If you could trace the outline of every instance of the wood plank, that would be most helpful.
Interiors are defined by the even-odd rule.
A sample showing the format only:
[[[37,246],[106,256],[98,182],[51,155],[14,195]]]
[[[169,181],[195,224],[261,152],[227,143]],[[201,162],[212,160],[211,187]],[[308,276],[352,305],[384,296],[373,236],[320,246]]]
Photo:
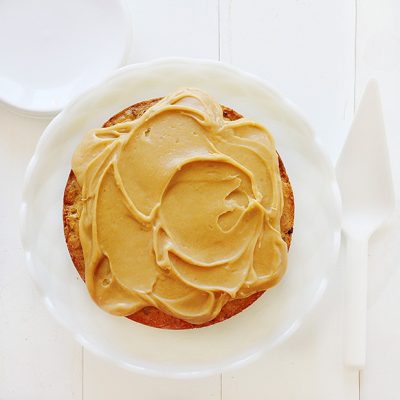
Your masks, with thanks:
[[[342,323],[343,296],[341,284],[344,273],[342,258],[344,253],[342,250],[341,259],[325,295],[320,303],[310,316],[306,319],[304,324],[290,339],[271,351],[265,354],[256,362],[231,373],[224,373],[222,383],[223,399],[236,400],[247,398],[255,400],[265,400],[267,397],[278,400],[305,399],[310,400],[335,400],[339,399],[350,400],[359,400],[358,372],[344,367],[342,350],[343,346]]]
[[[376,78],[380,86],[384,116],[394,177],[400,178],[400,160],[399,156],[400,140],[399,130],[400,126],[398,106],[400,98],[400,27],[398,23],[400,16],[400,3],[395,0],[383,0],[378,3],[372,0],[358,0],[357,15],[357,63],[356,102],[358,103],[368,80],[372,78]],[[400,179],[394,179],[396,193],[400,194]]]
[[[298,105],[314,127],[321,145],[334,162],[338,155],[343,143],[353,115],[354,96],[355,36],[355,14],[354,3],[344,0],[333,2],[312,0],[306,1],[285,0],[278,2],[221,0],[221,59],[260,76]],[[223,398],[231,400],[247,398],[264,400],[267,395],[275,399],[305,398],[310,399],[358,399],[358,373],[344,368],[342,352],[342,303],[338,301],[341,285],[340,264],[333,280],[330,292],[319,306],[319,312],[288,342],[267,354],[254,364],[232,373],[223,374]]]
[[[81,347],[66,330],[55,321],[46,308],[28,273],[19,237],[18,220],[23,176],[28,162],[33,153],[37,140],[49,121],[22,117],[0,108],[0,118],[2,125],[2,144],[0,148],[0,180],[2,188],[0,199],[0,254],[0,322],[0,399],[81,400],[81,360],[82,354]]]
[[[224,40],[221,44],[221,60],[229,62],[261,77],[299,106],[314,127],[321,140],[323,147],[333,160],[337,157],[353,115],[355,11],[353,3],[346,0],[332,2],[315,0],[300,1],[292,0],[285,0],[277,2],[268,2],[260,0],[245,2],[238,0],[221,0],[223,5],[220,10],[223,29],[222,33]]]
[[[400,314],[398,304],[400,304],[400,274],[398,270],[400,231],[400,215],[398,211],[387,226],[382,228],[372,239],[370,243],[369,274],[369,299],[367,350],[366,368],[361,374],[361,400],[386,399],[398,399],[399,395],[400,331]],[[395,0],[383,0],[379,2],[371,0],[357,0],[357,64],[356,98],[358,103],[368,80],[373,77],[378,81],[381,91],[382,103],[396,192],[399,206],[400,180],[400,123],[398,110],[400,102],[400,27],[398,23],[400,16],[400,3]]]
[[[132,50],[129,58],[129,62],[139,62],[161,57],[169,57],[173,56],[218,59],[219,51],[218,20],[218,0],[209,0],[198,2],[188,2],[184,0],[154,0],[150,2],[135,0],[128,0],[128,4],[132,13],[133,25],[133,37]],[[145,400],[161,399],[216,399],[220,399],[220,376],[216,375],[212,377],[198,380],[175,380],[156,378],[151,378],[122,369],[85,351],[84,356],[84,400],[118,398],[122,400],[137,397]]]
[[[196,379],[174,379],[156,378],[134,373],[123,368],[118,367],[105,360],[99,358],[95,355],[85,351],[84,364],[84,385],[83,398],[86,400],[107,400],[112,399],[125,400],[136,398],[143,400],[157,400],[161,399],[172,400],[220,400],[220,375],[215,375],[211,377]]]
[[[367,326],[367,349],[365,369],[360,373],[361,400],[373,400],[377,399],[388,400],[398,400],[400,391],[399,381],[400,347],[400,314],[399,310],[400,298],[399,290],[400,284],[400,273],[397,262],[400,258],[400,216],[398,212],[391,222],[374,236],[370,242],[369,259],[369,289],[368,297],[369,304]]]

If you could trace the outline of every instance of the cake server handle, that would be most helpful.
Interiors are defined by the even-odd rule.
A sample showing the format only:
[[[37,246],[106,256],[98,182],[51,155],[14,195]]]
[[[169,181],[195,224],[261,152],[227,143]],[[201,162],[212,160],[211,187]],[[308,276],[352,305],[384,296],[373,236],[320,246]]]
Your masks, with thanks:
[[[344,311],[345,315],[345,331],[344,340],[345,344],[344,353],[344,358],[346,365],[357,369],[361,369],[365,366],[366,350],[367,318],[367,283],[368,253],[368,238],[362,237],[362,238],[352,235],[347,234],[346,248],[347,256],[346,268],[344,272],[345,276],[345,301],[346,307]]]

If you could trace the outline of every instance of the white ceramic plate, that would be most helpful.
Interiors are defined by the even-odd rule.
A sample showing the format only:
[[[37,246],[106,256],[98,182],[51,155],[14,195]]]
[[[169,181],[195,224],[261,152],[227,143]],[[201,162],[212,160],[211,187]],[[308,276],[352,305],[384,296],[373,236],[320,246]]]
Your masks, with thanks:
[[[336,263],[340,239],[339,196],[332,167],[321,151],[309,126],[291,105],[259,79],[218,62],[183,59],[164,59],[148,63],[129,66],[120,69],[100,85],[86,93],[63,110],[50,124],[42,136],[27,171],[21,214],[23,243],[30,271],[40,288],[51,311],[75,336],[85,347],[134,370],[165,376],[189,376],[210,374],[245,363],[289,336],[299,325],[323,292],[329,275]],[[249,308],[225,322],[197,330],[174,331],[162,330],[141,325],[124,318],[114,317],[103,312],[91,300],[69,257],[63,234],[62,215],[63,190],[69,173],[71,156],[86,131],[99,126],[111,116],[124,108],[141,100],[162,96],[182,86],[198,87],[208,92],[222,104],[232,107],[240,113],[266,125],[276,138],[277,147],[286,166],[294,191],[296,206],[295,226],[287,273],[279,285],[271,289]]]
[[[0,51],[1,55],[0,70],[0,101],[16,110],[25,114],[40,116],[47,116],[56,114],[73,98],[91,86],[100,82],[111,72],[123,64],[131,41],[131,21],[129,12],[123,0],[67,0],[1,0],[0,5]]]

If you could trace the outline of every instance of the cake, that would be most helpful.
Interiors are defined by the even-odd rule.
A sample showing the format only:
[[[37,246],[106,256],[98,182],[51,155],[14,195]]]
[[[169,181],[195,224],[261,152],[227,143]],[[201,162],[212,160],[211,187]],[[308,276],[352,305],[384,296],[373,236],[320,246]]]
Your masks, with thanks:
[[[72,261],[94,301],[105,311],[154,327],[168,329],[183,329],[203,327],[223,321],[242,311],[255,301],[269,288],[279,282],[285,272],[294,223],[294,200],[291,185],[282,160],[276,151],[272,135],[262,126],[243,117],[235,111],[219,104],[207,94],[197,89],[181,89],[166,97],[139,102],[114,115],[100,128],[87,133],[74,155],[64,195],[63,214],[65,239]]]

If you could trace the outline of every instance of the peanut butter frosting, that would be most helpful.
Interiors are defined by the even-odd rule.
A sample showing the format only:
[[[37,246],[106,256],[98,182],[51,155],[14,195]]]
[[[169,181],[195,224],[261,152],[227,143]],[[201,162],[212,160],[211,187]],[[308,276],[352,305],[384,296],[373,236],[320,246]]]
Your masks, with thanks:
[[[72,169],[82,190],[83,207],[79,223],[79,232],[85,263],[85,281],[90,295],[99,306],[111,314],[127,316],[147,306],[154,306],[166,313],[194,324],[202,324],[216,317],[224,304],[233,299],[246,297],[268,288],[277,283],[285,271],[287,262],[287,246],[281,237],[280,222],[283,206],[283,197],[277,155],[273,138],[263,126],[244,118],[234,121],[224,120],[221,106],[207,94],[197,89],[182,89],[161,100],[150,108],[138,119],[91,131],[87,134],[73,156]]]

